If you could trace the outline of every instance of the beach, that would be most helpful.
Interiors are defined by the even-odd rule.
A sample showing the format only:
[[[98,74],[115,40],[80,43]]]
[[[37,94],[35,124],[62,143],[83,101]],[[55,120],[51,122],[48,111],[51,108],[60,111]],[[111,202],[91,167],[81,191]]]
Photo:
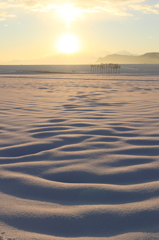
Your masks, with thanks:
[[[51,74],[41,73],[27,74],[24,70],[39,71],[39,69],[23,68],[2,68],[0,76],[0,192],[0,233],[1,239],[24,240],[32,239],[37,240],[58,240],[62,239],[95,240],[99,239],[118,240],[137,240],[159,239],[159,106],[159,72],[158,65],[131,66],[121,68],[121,74],[91,74],[89,66],[82,69],[71,67],[67,74]],[[57,67],[53,69],[45,67],[42,71],[65,71],[69,68],[61,69]],[[71,70],[75,70],[74,74],[69,74]]]

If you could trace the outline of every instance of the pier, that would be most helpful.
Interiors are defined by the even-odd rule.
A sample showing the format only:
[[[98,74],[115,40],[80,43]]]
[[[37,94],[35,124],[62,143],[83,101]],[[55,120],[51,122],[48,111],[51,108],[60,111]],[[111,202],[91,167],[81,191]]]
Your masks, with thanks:
[[[111,64],[94,64],[96,65],[92,64],[91,67],[91,73],[100,73],[115,74],[120,74],[120,70],[121,66],[118,64],[113,64],[109,63]]]

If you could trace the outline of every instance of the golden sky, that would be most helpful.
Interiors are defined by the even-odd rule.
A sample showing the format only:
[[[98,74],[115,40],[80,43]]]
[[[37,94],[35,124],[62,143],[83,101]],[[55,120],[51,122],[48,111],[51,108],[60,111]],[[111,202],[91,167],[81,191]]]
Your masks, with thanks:
[[[109,0],[105,1],[101,0],[46,0],[0,0],[0,53],[0,63],[16,60],[25,61],[29,60],[33,63],[38,60],[40,64],[43,60],[49,61],[49,57],[51,62],[64,63],[69,56],[77,63],[84,63],[93,61],[97,58],[105,55],[109,53],[114,53],[122,50],[126,50],[133,54],[142,54],[146,52],[159,52],[159,33],[158,29],[159,13],[159,1],[155,0]]]

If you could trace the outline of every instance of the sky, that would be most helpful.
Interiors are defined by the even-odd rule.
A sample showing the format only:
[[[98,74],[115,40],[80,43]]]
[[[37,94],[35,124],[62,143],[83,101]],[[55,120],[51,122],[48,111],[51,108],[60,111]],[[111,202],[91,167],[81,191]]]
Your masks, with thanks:
[[[23,63],[29,61],[33,63],[39,60],[39,63],[47,61],[53,61],[59,63],[64,63],[70,56],[80,62],[90,62],[94,60],[98,57],[102,57],[110,53],[115,53],[119,51],[125,50],[133,54],[143,54],[147,52],[159,52],[159,0],[70,0],[0,0],[0,63],[6,63],[11,61],[18,60]]]

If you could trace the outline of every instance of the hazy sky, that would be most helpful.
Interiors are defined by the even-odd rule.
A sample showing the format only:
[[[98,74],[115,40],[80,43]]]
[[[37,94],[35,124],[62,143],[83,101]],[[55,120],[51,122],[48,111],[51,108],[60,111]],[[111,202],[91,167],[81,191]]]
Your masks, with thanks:
[[[16,59],[24,60],[41,58],[57,54],[59,52],[73,53],[73,52],[93,54],[101,56],[103,51],[108,51],[112,53],[123,50],[126,50],[134,54],[141,54],[147,52],[159,52],[159,0],[84,0],[8,0],[0,0],[0,62],[8,61]]]

